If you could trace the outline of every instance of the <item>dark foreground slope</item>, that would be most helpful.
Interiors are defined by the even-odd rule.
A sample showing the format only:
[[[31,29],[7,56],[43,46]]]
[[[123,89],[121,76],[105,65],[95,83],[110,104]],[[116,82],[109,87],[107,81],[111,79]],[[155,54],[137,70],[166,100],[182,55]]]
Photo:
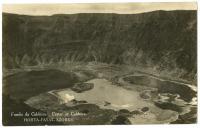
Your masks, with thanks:
[[[26,112],[30,113],[30,116],[28,116],[29,119],[34,118],[43,119],[48,117],[46,111],[42,111],[31,107],[24,103],[24,101],[25,101],[31,97],[39,95],[39,94],[47,92],[55,89],[59,89],[68,88],[72,87],[74,83],[79,82],[80,82],[77,77],[74,73],[64,72],[57,70],[46,70],[42,71],[38,71],[22,72],[11,75],[4,77],[3,82],[3,91],[2,95],[3,97],[2,101],[3,115],[3,120],[2,118],[3,125],[9,126],[16,125],[58,125],[62,124],[62,122],[52,121],[25,121],[26,117],[24,115]],[[46,114],[46,115],[42,116],[32,116],[31,113],[34,112],[41,112]],[[23,115],[24,116],[12,116],[11,113],[16,113],[14,114],[22,113]],[[57,100],[54,96],[51,100],[56,99],[57,102]]]
[[[15,117],[10,114],[13,113],[18,114],[19,112],[23,114],[25,114],[27,112],[35,112],[46,113],[39,110],[35,109],[27,105],[21,101],[18,101],[14,100],[7,95],[3,95],[2,103],[3,101],[2,108],[2,113],[3,117],[2,118],[2,122],[4,126],[21,126],[39,125],[61,125],[62,123],[54,121],[55,122],[48,121],[44,122],[28,121],[24,121],[24,117],[22,116],[17,116]],[[47,116],[31,116],[29,117],[36,118],[47,118]]]
[[[15,68],[28,65],[36,65],[56,63],[68,61],[81,61],[88,62],[92,61],[116,64],[125,64],[144,67],[150,67],[160,71],[164,70],[182,72],[182,77],[191,78],[191,79],[195,76],[197,67],[196,68],[197,52],[196,48],[197,34],[196,25],[197,27],[196,11],[156,11],[152,12],[139,14],[82,14],[43,16],[30,16],[10,14],[3,14],[3,66],[6,68]]]

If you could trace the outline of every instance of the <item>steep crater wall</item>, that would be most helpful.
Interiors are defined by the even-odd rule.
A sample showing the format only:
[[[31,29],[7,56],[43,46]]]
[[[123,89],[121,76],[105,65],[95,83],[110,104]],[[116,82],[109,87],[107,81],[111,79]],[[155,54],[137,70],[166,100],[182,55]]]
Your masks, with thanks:
[[[153,68],[159,71],[166,70],[181,73],[181,77],[189,78],[193,79],[196,75],[197,64],[197,51],[196,47],[197,43],[197,22],[196,11],[156,11],[152,12],[137,14],[95,14],[91,13],[85,14],[67,14],[48,16],[28,16],[3,13],[3,66],[8,69],[13,68],[19,68],[20,66],[33,65],[40,65],[56,63],[64,63],[67,61],[79,61],[88,62],[92,61],[116,64],[125,64],[134,66],[149,67]]]

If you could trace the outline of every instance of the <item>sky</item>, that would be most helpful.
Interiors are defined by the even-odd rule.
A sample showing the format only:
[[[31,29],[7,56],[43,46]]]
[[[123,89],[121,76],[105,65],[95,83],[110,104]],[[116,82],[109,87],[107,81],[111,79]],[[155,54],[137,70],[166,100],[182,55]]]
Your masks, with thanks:
[[[196,10],[198,5],[194,2],[178,2],[168,3],[164,2],[166,3],[103,3],[96,3],[90,4],[86,3],[78,4],[3,4],[3,12],[19,14],[30,15],[46,15],[61,14],[65,14],[84,13],[109,13],[128,14],[133,14],[146,12],[158,10]]]

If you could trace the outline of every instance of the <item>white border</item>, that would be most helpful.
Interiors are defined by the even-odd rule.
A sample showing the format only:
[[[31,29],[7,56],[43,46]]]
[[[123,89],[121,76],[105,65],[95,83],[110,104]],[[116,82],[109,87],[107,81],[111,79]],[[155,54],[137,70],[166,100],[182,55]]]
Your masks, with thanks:
[[[5,1],[1,1],[0,9],[2,10],[2,4],[11,4],[28,3],[110,3],[117,2],[115,3],[132,2],[197,2],[197,0],[28,0],[3,0]],[[70,128],[74,127],[78,128],[85,127],[105,128],[110,128],[114,127],[119,128],[157,128],[196,128],[199,126],[200,128],[199,121],[200,123],[200,119],[198,116],[198,124],[189,124],[167,125],[127,125],[109,125],[111,126],[105,125],[99,125],[91,126],[85,125],[79,126],[81,125],[71,126],[66,126]],[[0,73],[2,79],[2,32],[2,31],[0,32],[1,37],[0,52],[0,56],[1,64],[0,62],[1,71]],[[0,114],[1,112],[0,121],[0,126],[2,126],[2,89],[0,89],[0,96],[1,94],[0,103],[1,103],[0,108]],[[198,28],[197,30],[199,30],[199,21],[200,20],[199,15],[200,11],[198,9]],[[0,19],[1,23],[0,25],[0,29],[2,30],[2,14],[1,13]],[[199,50],[200,46],[199,42],[199,38],[197,43],[198,45],[198,54],[199,56],[200,51]],[[198,72],[200,71],[199,66],[200,57],[198,56]],[[199,101],[198,104],[198,115],[200,114],[199,107]],[[63,125],[64,126],[49,126],[52,127],[67,127]],[[35,126],[28,126],[31,128],[35,128]],[[39,127],[48,127],[46,126],[36,126]],[[198,32],[198,37],[200,37],[199,31]],[[198,84],[200,79],[198,76]],[[200,96],[199,95],[199,91],[198,94],[198,100]],[[1,87],[2,85],[2,80],[1,78]],[[20,128],[22,127],[22,128],[26,126],[20,126]],[[200,88],[198,85],[198,91],[199,89]],[[199,1],[198,3],[198,8],[199,6]]]
[[[198,0],[47,0],[49,1],[45,0],[28,0],[30,1],[24,0],[4,0],[3,3],[114,3],[112,2],[118,3],[133,2],[195,2]]]

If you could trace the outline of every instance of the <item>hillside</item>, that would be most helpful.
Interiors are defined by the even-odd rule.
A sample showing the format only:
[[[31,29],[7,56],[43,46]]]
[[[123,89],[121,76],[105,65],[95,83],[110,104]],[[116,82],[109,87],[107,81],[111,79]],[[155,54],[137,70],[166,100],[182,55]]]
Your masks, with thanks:
[[[95,14],[91,13],[69,14],[59,14],[51,16],[31,16],[3,13],[3,67],[7,69],[19,68],[22,66],[40,65],[62,63],[69,61],[91,62],[92,61],[113,64],[119,64],[135,66],[139,66],[144,68],[149,67],[158,71],[164,71],[164,70],[182,73],[180,77],[193,80],[196,75],[197,65],[197,20],[196,11],[155,11],[151,12],[138,14],[105,14],[101,13]]]

